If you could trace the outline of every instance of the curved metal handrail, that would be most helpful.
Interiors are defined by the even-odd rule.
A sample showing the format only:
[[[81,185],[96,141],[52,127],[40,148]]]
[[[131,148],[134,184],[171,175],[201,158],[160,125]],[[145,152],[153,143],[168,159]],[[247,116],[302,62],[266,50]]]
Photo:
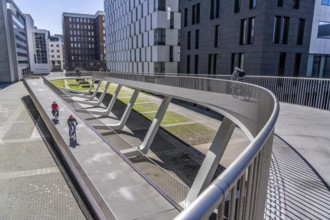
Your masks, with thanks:
[[[146,75],[126,74],[122,74],[103,72],[98,72],[91,75],[95,79],[100,79],[130,87],[194,102],[212,108],[223,114],[227,114],[232,121],[236,120],[242,123],[239,125],[245,127],[250,132],[252,142],[216,180],[212,182],[208,188],[186,209],[176,219],[202,219],[210,216],[215,208],[218,208],[218,213],[219,219],[223,218],[224,214],[225,200],[229,201],[228,216],[232,218],[238,217],[239,220],[244,214],[249,219],[260,219],[263,215],[264,209],[272,143],[273,132],[279,111],[279,105],[277,99],[271,92],[264,88],[258,86],[226,80],[195,77],[170,76],[158,75],[152,76]],[[241,98],[234,97],[231,93],[232,84],[237,84],[241,86],[245,86],[249,89],[251,97],[248,102]]]

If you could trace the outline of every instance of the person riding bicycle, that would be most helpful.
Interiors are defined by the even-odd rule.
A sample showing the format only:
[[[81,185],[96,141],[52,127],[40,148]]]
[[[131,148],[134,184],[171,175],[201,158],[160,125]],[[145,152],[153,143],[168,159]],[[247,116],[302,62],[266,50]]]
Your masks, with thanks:
[[[58,104],[54,101],[51,106],[52,110],[53,117],[55,117],[56,114],[58,118],[59,114],[59,109]]]
[[[76,130],[76,125],[78,125],[78,123],[74,117],[73,115],[70,115],[69,119],[68,117],[67,123],[69,127],[69,134],[71,138],[71,133],[74,134],[75,134]]]
[[[231,80],[236,81],[245,82],[245,72],[244,70],[237,67],[235,67],[231,77]]]

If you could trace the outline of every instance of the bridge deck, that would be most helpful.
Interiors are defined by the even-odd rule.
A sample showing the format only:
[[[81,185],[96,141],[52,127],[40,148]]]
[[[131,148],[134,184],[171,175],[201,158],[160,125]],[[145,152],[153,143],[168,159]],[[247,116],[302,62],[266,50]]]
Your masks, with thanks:
[[[78,139],[77,143],[70,142],[68,135],[68,128],[66,120],[70,114],[76,115],[65,103],[42,82],[42,79],[31,79],[26,81],[28,86],[35,97],[35,102],[37,101],[44,111],[42,115],[44,120],[52,134],[60,146],[69,156],[78,171],[80,177],[82,177],[86,185],[89,189],[104,213],[106,213],[105,209],[112,213],[113,218],[120,219],[172,219],[180,212],[153,187],[130,165],[116,152],[97,134],[77,116],[76,117],[79,123],[77,127],[77,135]],[[54,100],[59,104],[60,110],[59,123],[51,125],[53,123],[50,106]]]

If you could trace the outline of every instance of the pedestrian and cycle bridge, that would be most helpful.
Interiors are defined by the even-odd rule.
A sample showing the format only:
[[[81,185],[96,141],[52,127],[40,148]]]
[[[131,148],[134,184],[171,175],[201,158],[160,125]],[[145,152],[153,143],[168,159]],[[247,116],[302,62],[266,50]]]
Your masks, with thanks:
[[[98,219],[204,219],[210,216],[216,216],[220,219],[262,219],[264,215],[266,196],[274,127],[279,113],[279,105],[277,100],[271,92],[261,87],[254,85],[242,84],[249,89],[250,95],[249,99],[242,97],[233,96],[232,91],[233,83],[239,83],[221,79],[213,79],[200,77],[160,76],[135,75],[97,72],[92,74],[89,78],[98,82],[95,90],[90,89],[86,92],[73,91],[63,88],[58,88],[51,83],[48,78],[26,78],[24,82],[42,118],[47,126],[68,166]],[[129,158],[145,154],[149,151],[160,127],[160,123],[172,98],[191,102],[205,107],[223,115],[222,122],[199,170],[194,181],[183,198],[177,198],[170,196],[166,189],[157,184],[133,164]],[[73,107],[79,104],[70,97],[80,97],[85,99],[80,104],[101,105],[108,87],[111,83],[118,84],[117,88],[108,106],[101,110],[90,110],[90,113],[97,115],[110,115],[118,94],[122,87],[130,87],[134,91],[120,118],[114,123],[105,124],[114,131],[123,130],[132,112],[132,107],[136,101],[138,94],[142,91],[162,96],[162,101],[154,117],[142,142],[139,146],[124,149],[105,138],[90,125],[87,120],[83,119]],[[251,142],[245,149],[217,178],[213,179],[217,168],[234,130],[238,125]],[[68,139],[68,128],[65,122],[69,114],[75,115],[79,122],[77,129],[78,142],[74,143]],[[59,123],[53,123],[50,106],[53,101],[58,102],[60,109]],[[97,100],[97,93],[100,88],[101,82],[105,82],[105,87]],[[63,75],[56,78],[65,78]]]

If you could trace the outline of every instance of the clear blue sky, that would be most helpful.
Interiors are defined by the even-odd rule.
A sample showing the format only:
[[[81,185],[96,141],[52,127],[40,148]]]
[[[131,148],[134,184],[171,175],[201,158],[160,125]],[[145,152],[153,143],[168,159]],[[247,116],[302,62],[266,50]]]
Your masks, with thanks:
[[[15,3],[20,9],[24,14],[30,14],[34,20],[34,25],[38,27],[38,29],[45,29],[50,31],[52,35],[57,34],[62,34],[62,16],[63,12],[67,12],[87,14],[95,14],[98,10],[104,11],[103,0],[14,0]]]

